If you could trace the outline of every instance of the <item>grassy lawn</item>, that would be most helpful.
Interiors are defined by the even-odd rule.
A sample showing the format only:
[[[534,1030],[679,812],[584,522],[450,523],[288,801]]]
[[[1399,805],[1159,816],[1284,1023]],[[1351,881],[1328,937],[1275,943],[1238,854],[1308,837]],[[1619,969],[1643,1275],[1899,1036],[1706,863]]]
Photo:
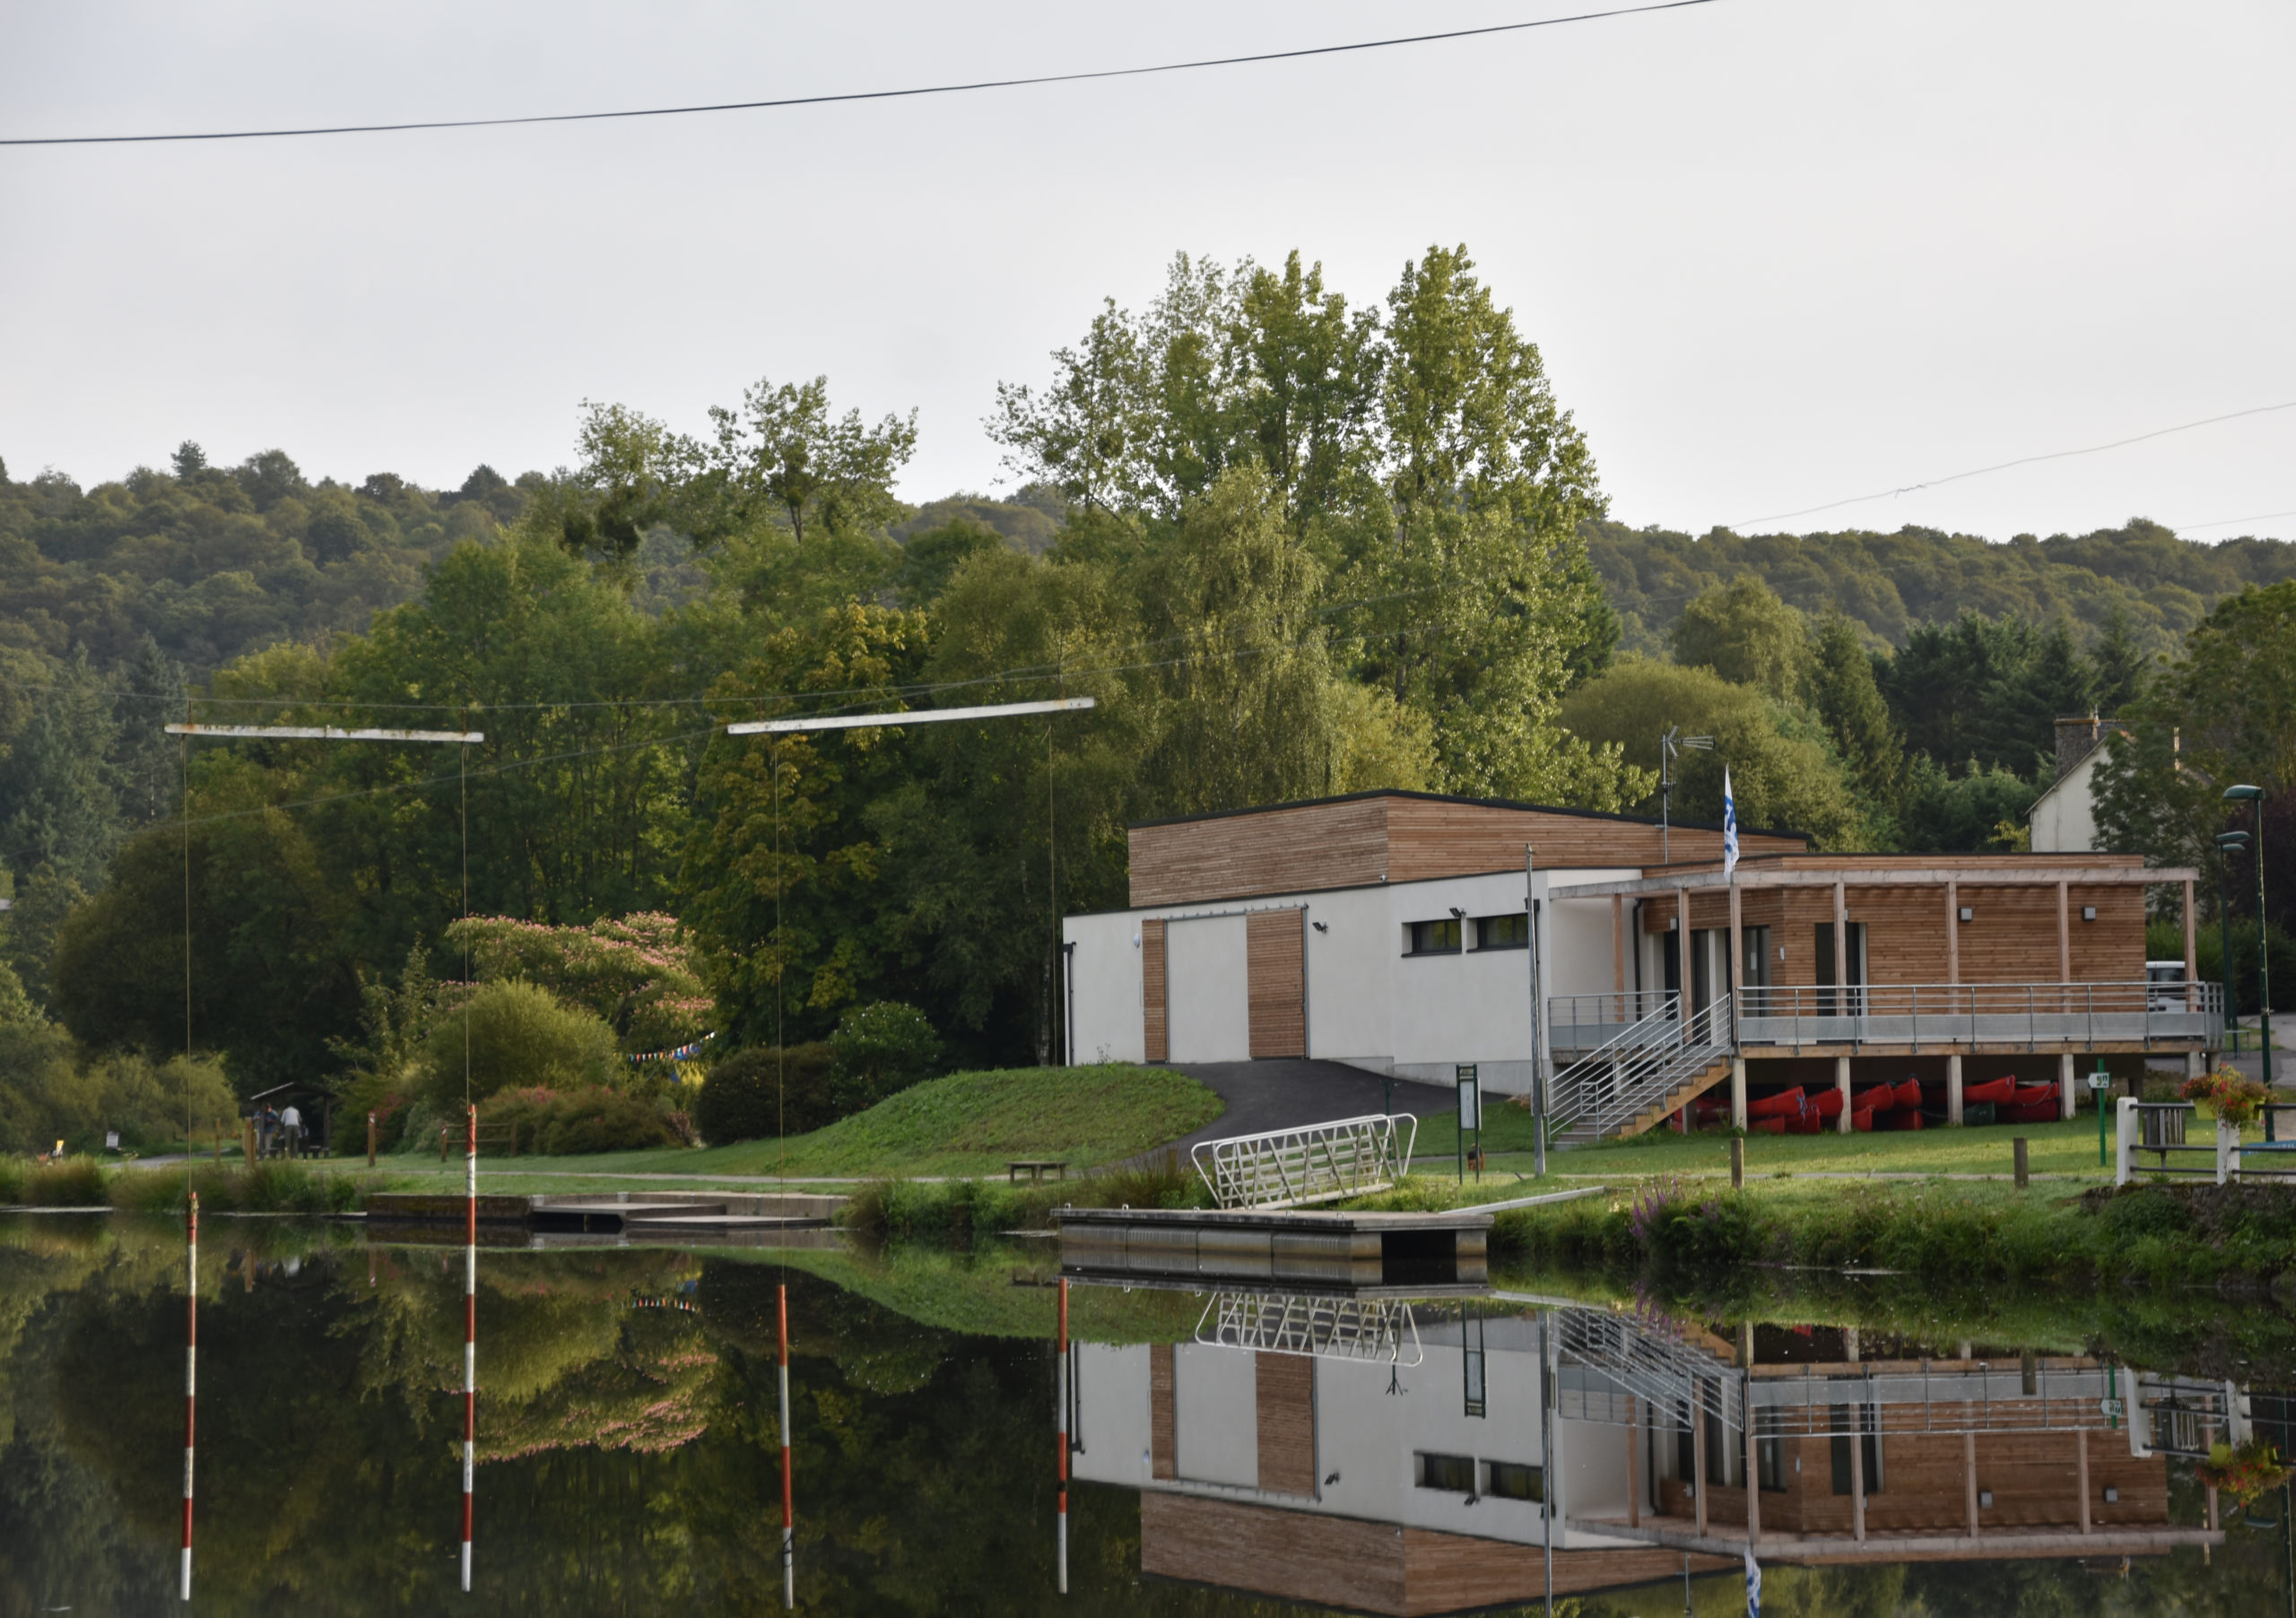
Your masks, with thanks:
[[[1008,1159],[1065,1159],[1072,1172],[1129,1156],[1189,1133],[1217,1118],[1223,1107],[1213,1092],[1177,1071],[1102,1064],[1074,1068],[1031,1068],[951,1074],[900,1092],[865,1112],[783,1143],[761,1139],[698,1150],[674,1148],[570,1156],[482,1159],[482,1173],[517,1169],[576,1180],[585,1174],[674,1173],[686,1175],[866,1178],[880,1176],[1004,1176]],[[463,1163],[418,1154],[381,1160],[396,1185],[462,1179]],[[521,1179],[519,1190],[552,1188],[547,1181]]]
[[[2026,1138],[2032,1174],[2109,1179],[2111,1168],[2099,1169],[2095,1118],[2089,1112],[2070,1122],[1816,1135],[1750,1135],[1745,1142],[1748,1180],[1787,1172],[2012,1174],[2012,1138]],[[1719,1133],[1683,1135],[1660,1128],[1631,1140],[1549,1153],[1549,1177],[1628,1178],[1665,1173],[1727,1173],[1729,1137]],[[1530,1173],[1535,1137],[1527,1113],[1509,1105],[1485,1108],[1486,1184],[1494,1171]],[[1413,1159],[1421,1174],[1437,1173],[1456,1151],[1456,1116],[1448,1112],[1422,1118]],[[2206,1162],[2206,1158],[2187,1156],[2180,1160],[2187,1166]],[[2189,1138],[2202,1144],[2205,1125]]]

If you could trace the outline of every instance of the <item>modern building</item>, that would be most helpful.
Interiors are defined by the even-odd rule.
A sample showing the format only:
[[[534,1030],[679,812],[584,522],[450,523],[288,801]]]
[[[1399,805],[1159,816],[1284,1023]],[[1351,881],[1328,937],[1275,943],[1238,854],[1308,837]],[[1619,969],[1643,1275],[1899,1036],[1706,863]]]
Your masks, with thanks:
[[[1738,865],[1725,871],[1719,827],[1404,792],[1378,792],[1131,827],[1130,908],[1065,921],[1071,1059],[1204,1063],[1286,1057],[1318,1057],[1407,1080],[1448,1084],[1470,1063],[1487,1092],[1527,1092],[1536,1055],[1562,1138],[1592,1138],[1647,1128],[1729,1081],[1732,1115],[1799,1090],[1834,1127],[1874,1127],[1879,1087],[1917,1085],[1932,1112],[1960,1121],[1965,1087],[2013,1079],[2026,1108],[2037,1092],[2072,1112],[2076,1067],[2196,1060],[2218,1029],[2217,988],[2193,981],[2192,870],[2147,868],[2137,857],[2099,854],[1910,856],[1814,853],[1792,831],[1744,831]],[[2146,892],[2161,885],[2182,898],[2187,982],[2164,989],[2145,976]]]
[[[2171,1521],[2168,1458],[2203,1456],[2212,1437],[2246,1438],[2255,1401],[2239,1388],[2144,1377],[2092,1359],[2030,1356],[1955,1344],[1933,1358],[1900,1344],[1862,1356],[1854,1331],[1749,1327],[1733,1343],[1698,1325],[1663,1328],[1602,1310],[1468,1300],[1436,1308],[1380,1299],[1213,1292],[1193,1343],[1074,1346],[1075,1475],[1140,1492],[1142,1572],[1374,1614],[1441,1614],[1538,1598],[1643,1585],[1738,1568],[1748,1547],[1766,1564],[2141,1555],[2221,1542],[2212,1497],[2201,1523]]]

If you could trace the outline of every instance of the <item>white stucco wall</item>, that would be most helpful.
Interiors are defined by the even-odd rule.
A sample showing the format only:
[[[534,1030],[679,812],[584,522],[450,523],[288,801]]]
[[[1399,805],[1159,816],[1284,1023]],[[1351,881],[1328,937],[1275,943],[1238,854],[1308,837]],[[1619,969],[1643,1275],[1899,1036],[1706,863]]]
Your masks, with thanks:
[[[2085,755],[2036,803],[2030,813],[2032,852],[2088,852],[2095,848],[2094,772],[2106,750],[2100,745]]]
[[[1299,907],[1306,910],[1308,1055],[1448,1088],[1458,1063],[1474,1063],[1488,1092],[1516,1094],[1528,1089],[1530,999],[1526,952],[1502,949],[1419,956],[1406,954],[1410,922],[1445,919],[1455,907],[1468,919],[1521,913],[1525,883],[1520,873],[1504,873],[1068,918],[1064,927],[1074,951],[1075,1048],[1080,1060],[1142,1060],[1144,1053],[1141,922],[1166,920],[1171,1060],[1178,1062],[1242,1061],[1250,1056],[1244,911]],[[1544,995],[1607,991],[1613,985],[1612,919],[1608,899],[1545,900],[1550,873],[1540,872],[1534,883],[1543,901],[1541,965]],[[1632,869],[1570,871],[1552,874],[1563,883],[1604,881],[1639,874]]]

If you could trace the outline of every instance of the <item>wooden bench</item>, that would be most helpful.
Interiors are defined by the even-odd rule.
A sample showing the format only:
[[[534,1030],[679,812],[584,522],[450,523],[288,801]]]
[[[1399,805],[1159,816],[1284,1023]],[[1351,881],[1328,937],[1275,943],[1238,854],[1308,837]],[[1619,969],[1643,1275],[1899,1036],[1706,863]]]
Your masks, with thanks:
[[[1040,1183],[1047,1170],[1055,1171],[1057,1178],[1065,1180],[1065,1160],[1008,1160],[1008,1184],[1017,1183],[1018,1175],[1024,1170],[1030,1173],[1032,1182]]]

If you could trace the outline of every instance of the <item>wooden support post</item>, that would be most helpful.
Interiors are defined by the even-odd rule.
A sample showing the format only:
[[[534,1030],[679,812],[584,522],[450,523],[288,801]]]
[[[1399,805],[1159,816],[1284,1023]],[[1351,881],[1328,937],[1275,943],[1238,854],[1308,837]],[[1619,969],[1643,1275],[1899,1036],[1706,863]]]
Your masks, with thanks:
[[[378,1131],[378,1127],[377,1116],[372,1110],[367,1114],[367,1134],[366,1147],[367,1164],[370,1169],[375,1167],[377,1162]]]
[[[2013,1138],[2013,1167],[2014,1187],[2021,1190],[2029,1187],[2029,1153],[2027,1138],[2020,1136]]]
[[[1845,1135],[1852,1133],[1854,1126],[1850,1107],[1850,1058],[1845,1055],[1835,1057],[1835,1087],[1842,1103],[1837,1120],[1837,1132]]]
[[[2078,1517],[2079,1530],[2084,1535],[2092,1531],[2087,1431],[2086,1427],[2076,1428],[2076,1477],[2081,1498]]]
[[[2069,1121],[2074,1117],[2077,1109],[2075,1065],[2074,1054],[2067,1050],[2059,1055],[2059,1092],[2061,1118]]]
[[[2187,1010],[2196,1010],[2197,992],[2196,942],[2194,882],[2187,881],[2182,883],[2182,912]]]
[[[1629,1395],[1628,1451],[1628,1527],[1639,1527],[1642,1490],[1640,1475],[1641,1441],[1639,1420],[1639,1402],[1636,1396]]]
[[[1968,1535],[1974,1540],[1980,1535],[1979,1490],[1976,1468],[1975,1432],[1965,1432],[1963,1436],[1963,1462]]]
[[[1961,1125],[1964,1121],[1964,1077],[1962,1056],[1957,1052],[1947,1057],[1947,1106],[1949,1125]]]
[[[1692,1425],[1693,1450],[1695,1527],[1699,1537],[1703,1538],[1707,1533],[1709,1518],[1709,1492],[1706,1449],[1706,1417],[1703,1385],[1692,1379],[1693,1399],[1690,1418]]]
[[[1624,1002],[1626,967],[1623,895],[1613,894],[1612,899],[1612,918],[1614,1008],[1619,1022],[1626,1023],[1638,1020],[1626,1014],[1627,1008]]]
[[[2059,986],[2067,985],[2071,982],[2069,911],[2069,883],[2062,879],[2057,884]],[[2061,987],[2057,1009],[2061,1013],[2070,1010],[2070,1005],[2066,991]]]
[[[1744,1488],[1747,1544],[1752,1555],[1760,1540],[1760,1487],[1757,1423],[1752,1398],[1752,1370],[1751,1349],[1752,1326],[1745,1327],[1746,1336],[1746,1367],[1743,1374],[1744,1406]]]
[[[1734,1189],[1743,1189],[1744,1182],[1744,1139],[1741,1136],[1733,1136],[1729,1144],[1729,1155],[1732,1186]]]
[[[1745,1060],[1743,1056],[1734,1055],[1731,1061],[1730,1085],[1731,1124],[1734,1128],[1743,1131],[1749,1127],[1749,1100]]]

